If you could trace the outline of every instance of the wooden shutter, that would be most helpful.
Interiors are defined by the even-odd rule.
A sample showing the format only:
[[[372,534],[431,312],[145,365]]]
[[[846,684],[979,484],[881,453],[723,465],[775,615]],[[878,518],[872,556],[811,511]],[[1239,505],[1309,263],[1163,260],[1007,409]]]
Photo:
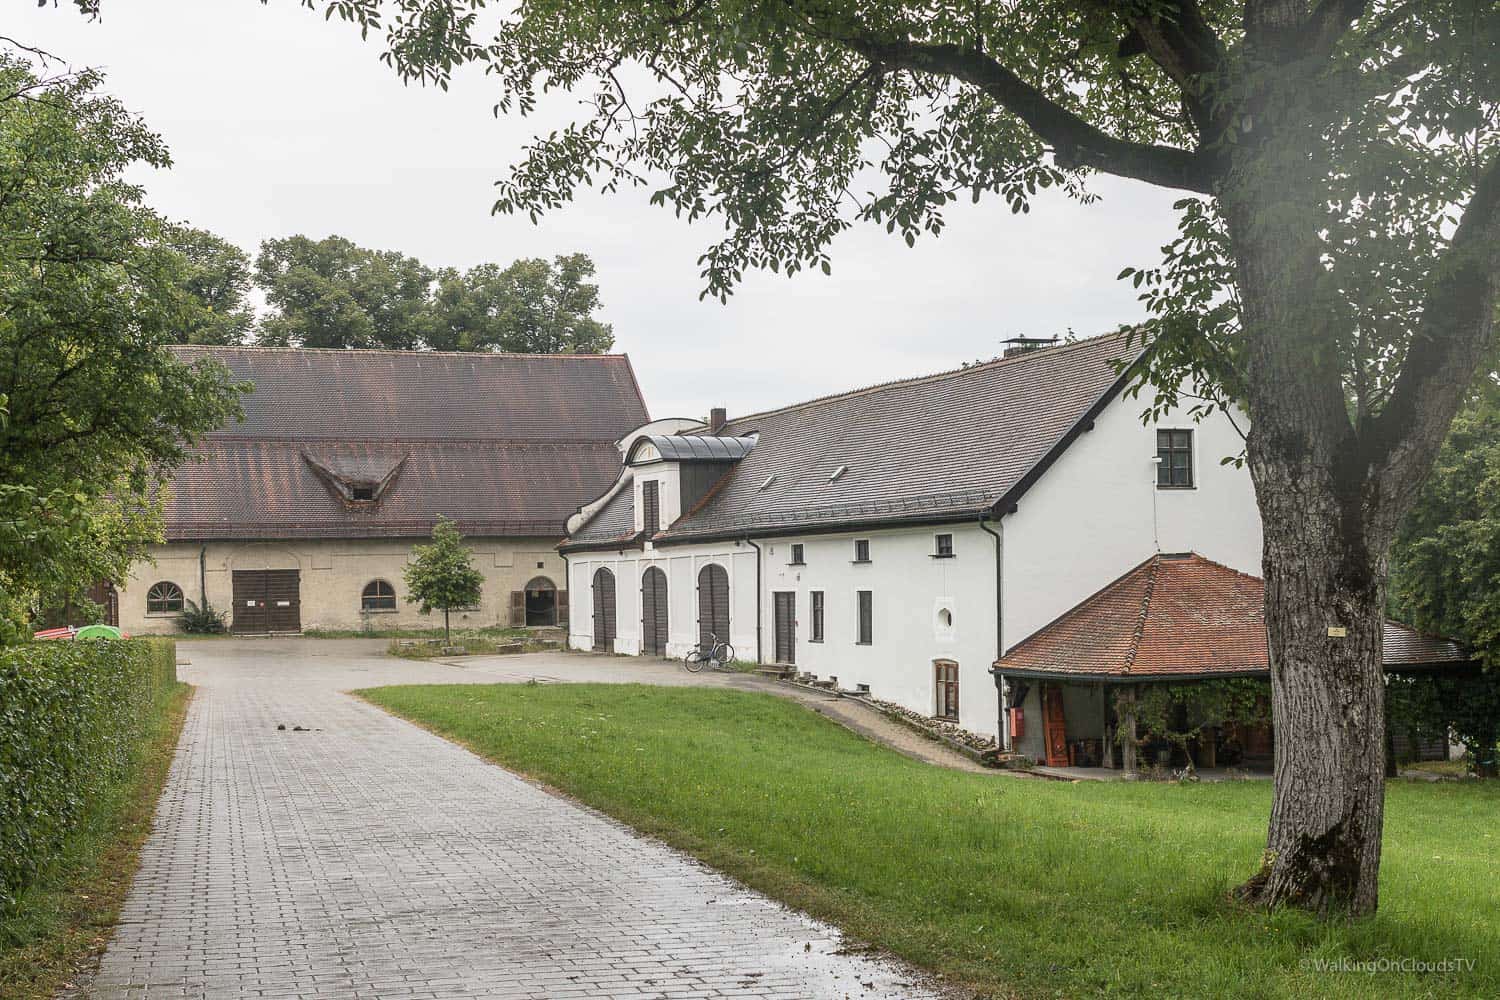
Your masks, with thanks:
[[[508,626],[513,627],[521,627],[526,625],[526,592],[522,590],[510,591],[508,618]]]
[[[776,663],[795,664],[795,594],[791,592],[775,592],[774,597],[774,654]]]
[[[668,631],[667,575],[659,568],[654,566],[648,568],[642,576],[642,633],[644,653],[660,656],[665,655]]]
[[[557,624],[561,627],[567,627],[569,620],[569,592],[565,590],[561,590],[557,592]]]
[[[613,652],[616,635],[615,575],[608,569],[601,568],[595,571],[593,581],[593,616],[594,648],[599,651]]]
[[[659,481],[653,480],[643,484],[643,517],[644,530],[650,535],[660,530]]]
[[[712,641],[711,635],[717,635],[721,641],[729,642],[730,615],[728,572],[721,565],[709,564],[701,568],[698,579],[699,631],[700,644],[706,646]]]

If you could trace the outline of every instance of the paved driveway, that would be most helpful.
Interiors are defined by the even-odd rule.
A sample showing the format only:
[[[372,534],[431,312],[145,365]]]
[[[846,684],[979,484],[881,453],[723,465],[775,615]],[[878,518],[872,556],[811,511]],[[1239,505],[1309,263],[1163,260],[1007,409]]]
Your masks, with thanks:
[[[94,996],[437,997],[933,997],[909,969],[841,950],[837,931],[773,903],[665,847],[344,694],[348,688],[403,682],[493,682],[506,672],[596,667],[588,660],[560,655],[465,667],[395,660],[379,655],[380,643],[320,640],[228,640],[182,644],[183,675],[198,687],[152,834],[113,941],[90,988]]]

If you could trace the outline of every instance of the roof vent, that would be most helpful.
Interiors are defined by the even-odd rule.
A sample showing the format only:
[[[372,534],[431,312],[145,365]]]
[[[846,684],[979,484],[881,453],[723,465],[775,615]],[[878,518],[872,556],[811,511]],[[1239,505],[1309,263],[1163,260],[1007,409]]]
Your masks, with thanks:
[[[773,473],[764,480],[759,489],[763,491],[771,486],[776,480],[777,476]]]
[[[830,483],[838,481],[848,470],[848,465],[840,465],[829,477],[829,481]]]

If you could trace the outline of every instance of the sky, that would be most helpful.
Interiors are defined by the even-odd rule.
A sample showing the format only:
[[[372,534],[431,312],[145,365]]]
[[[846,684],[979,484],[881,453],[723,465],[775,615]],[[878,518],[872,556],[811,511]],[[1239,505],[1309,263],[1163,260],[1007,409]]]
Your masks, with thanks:
[[[494,118],[495,84],[476,71],[460,73],[449,91],[405,86],[380,60],[380,41],[287,0],[107,0],[101,21],[86,20],[67,0],[41,7],[12,0],[4,34],[107,74],[105,87],[164,137],[173,154],[172,169],[139,173],[151,205],[170,218],[206,228],[254,253],[262,239],[301,233],[317,239],[335,233],[368,247],[401,251],[437,268],[584,251],[596,261],[605,321],[613,323],[617,351],[628,353],[653,417],[702,416],[714,405],[741,414],[874,383],[938,371],[999,354],[1006,337],[1098,334],[1145,315],[1129,283],[1115,280],[1122,267],[1155,264],[1173,232],[1172,192],[1105,177],[1091,183],[1101,200],[1084,207],[1053,191],[1036,198],[1029,215],[1013,215],[1001,197],[952,203],[943,234],[910,247],[878,226],[857,224],[833,243],[833,275],[751,273],[727,304],[702,299],[697,258],[719,234],[717,223],[688,225],[666,209],[649,206],[645,189],[606,196],[589,193],[538,221],[490,213],[494,186],[531,136],[560,127],[577,115],[575,97],[560,96],[531,117]]]

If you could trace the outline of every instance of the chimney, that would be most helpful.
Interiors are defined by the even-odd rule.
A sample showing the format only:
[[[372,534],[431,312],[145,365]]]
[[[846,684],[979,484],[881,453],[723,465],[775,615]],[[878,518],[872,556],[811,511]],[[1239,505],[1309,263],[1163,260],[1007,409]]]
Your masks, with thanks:
[[[718,434],[723,428],[727,422],[727,410],[723,407],[715,407],[711,409],[708,422],[708,430],[710,434]]]

